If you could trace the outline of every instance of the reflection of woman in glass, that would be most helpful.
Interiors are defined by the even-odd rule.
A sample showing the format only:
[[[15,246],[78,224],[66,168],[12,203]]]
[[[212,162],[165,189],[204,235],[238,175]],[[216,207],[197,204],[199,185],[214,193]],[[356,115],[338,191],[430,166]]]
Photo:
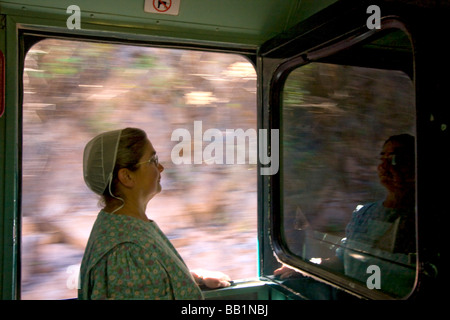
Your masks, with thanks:
[[[367,269],[370,265],[376,265],[380,267],[381,273],[381,289],[403,295],[407,294],[412,287],[416,270],[412,266],[416,251],[415,242],[415,144],[414,137],[405,134],[390,137],[385,143],[380,154],[380,163],[377,168],[380,182],[387,190],[387,194],[384,200],[357,207],[352,216],[351,220],[346,229],[345,249],[337,253],[343,258],[345,274],[365,282],[368,276]]]
[[[337,259],[324,259],[321,265],[335,271],[344,272],[346,275],[365,283],[371,274],[367,272],[369,266],[374,265],[380,267],[381,279],[381,290],[401,296],[405,296],[413,287],[415,276],[414,260],[416,250],[415,233],[415,137],[405,134],[390,137],[384,144],[380,156],[380,162],[377,169],[380,182],[387,190],[387,196],[382,200],[364,205],[359,205],[353,213],[352,218],[346,228],[346,238],[342,239],[342,245],[336,252]],[[282,267],[273,272],[283,280],[299,273],[284,264]]]

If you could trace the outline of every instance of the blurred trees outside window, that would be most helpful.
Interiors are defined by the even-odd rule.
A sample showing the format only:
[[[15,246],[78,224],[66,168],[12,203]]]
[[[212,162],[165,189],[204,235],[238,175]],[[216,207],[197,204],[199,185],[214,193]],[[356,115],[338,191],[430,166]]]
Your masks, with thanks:
[[[100,209],[97,198],[84,184],[82,173],[82,155],[85,144],[94,136],[104,131],[128,127],[138,127],[146,131],[165,168],[161,179],[163,191],[149,202],[146,214],[157,223],[176,247],[190,268],[207,268],[227,273],[234,279],[256,277],[257,267],[257,225],[256,165],[250,163],[230,165],[208,164],[176,165],[171,162],[171,150],[179,142],[170,140],[174,129],[183,128],[193,133],[194,121],[202,121],[204,131],[210,128],[220,129],[225,135],[226,129],[256,129],[256,74],[253,66],[245,57],[229,54],[88,42],[48,39],[35,44],[26,55],[23,79],[22,235],[22,299],[62,299],[76,297],[77,267],[80,263],[90,231]]]

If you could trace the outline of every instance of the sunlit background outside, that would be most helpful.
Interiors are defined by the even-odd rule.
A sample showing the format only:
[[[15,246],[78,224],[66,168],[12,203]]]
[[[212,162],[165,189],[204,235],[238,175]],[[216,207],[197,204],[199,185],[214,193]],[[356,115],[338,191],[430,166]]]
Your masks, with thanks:
[[[257,275],[257,227],[256,164],[212,164],[208,163],[175,165],[171,160],[171,151],[179,141],[171,141],[172,132],[179,128],[187,129],[192,134],[192,144],[201,143],[204,149],[209,143],[194,138],[194,121],[202,121],[202,131],[212,128],[221,130],[225,134],[227,129],[256,129],[256,75],[252,64],[242,56],[229,54],[59,40],[44,40],[33,46],[26,56],[23,81],[22,231],[22,299],[64,299],[77,297],[76,283],[78,268],[93,224],[100,209],[99,198],[86,187],[82,175],[82,155],[85,144],[93,137],[101,132],[128,127],[139,127],[146,131],[165,169],[161,179],[163,191],[149,202],[147,216],[156,221],[178,250],[190,269],[203,268],[227,273],[234,279],[252,278]],[[236,148],[247,149],[247,157],[256,150],[251,143],[239,146],[236,139]]]

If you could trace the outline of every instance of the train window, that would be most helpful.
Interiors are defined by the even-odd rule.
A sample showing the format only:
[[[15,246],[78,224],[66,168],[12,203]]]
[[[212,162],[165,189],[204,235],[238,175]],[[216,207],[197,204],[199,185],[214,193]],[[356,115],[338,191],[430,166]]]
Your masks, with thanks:
[[[282,97],[282,177],[283,235],[288,251],[307,265],[346,280],[350,284],[358,284],[365,290],[378,291],[397,298],[406,296],[414,286],[416,270],[415,199],[415,98],[413,82],[407,73],[397,70],[331,63],[335,57],[301,66],[290,72],[285,82]]]
[[[60,299],[76,297],[78,270],[91,228],[100,209],[97,198],[84,184],[82,173],[82,155],[85,144],[98,133],[123,127],[138,127],[145,130],[158,152],[159,158],[165,169],[162,175],[162,192],[149,203],[147,215],[156,221],[180,253],[190,268],[205,268],[224,272],[234,279],[257,277],[257,227],[256,164],[247,161],[256,151],[256,144],[237,139],[233,142],[236,148],[248,149],[246,162],[222,162],[208,147],[212,142],[206,138],[207,129],[213,129],[215,140],[219,134],[225,139],[230,132],[256,130],[256,75],[253,65],[243,56],[232,54],[52,39],[46,39],[35,44],[28,52],[24,64],[22,190],[22,299]],[[180,133],[189,133],[189,148],[180,149]]]

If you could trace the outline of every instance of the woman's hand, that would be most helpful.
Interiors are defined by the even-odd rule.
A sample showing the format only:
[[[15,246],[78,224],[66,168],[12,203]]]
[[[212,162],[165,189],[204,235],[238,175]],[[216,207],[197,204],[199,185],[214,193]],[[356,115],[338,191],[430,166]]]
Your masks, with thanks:
[[[280,279],[287,279],[295,275],[296,275],[300,274],[295,270],[283,264],[281,267],[275,270],[274,271],[274,275],[280,277]]]
[[[201,269],[196,269],[191,272],[197,284],[206,286],[208,288],[213,289],[230,286],[231,278],[227,275],[221,272],[216,271],[212,271]]]

